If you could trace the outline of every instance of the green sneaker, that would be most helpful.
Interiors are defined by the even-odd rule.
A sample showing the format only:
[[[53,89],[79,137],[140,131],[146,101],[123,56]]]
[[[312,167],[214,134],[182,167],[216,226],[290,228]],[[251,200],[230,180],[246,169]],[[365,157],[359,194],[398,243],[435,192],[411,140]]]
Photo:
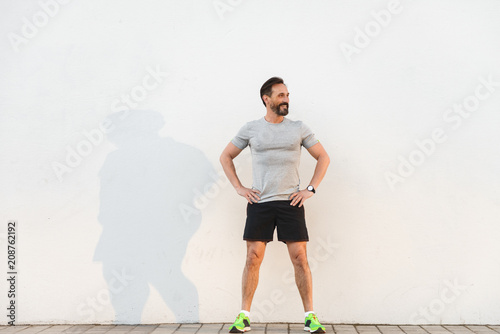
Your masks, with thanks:
[[[311,333],[325,333],[325,327],[321,325],[315,314],[311,313],[305,318],[305,325],[304,329],[305,331],[309,331]]]
[[[240,313],[237,317],[234,323],[230,328],[229,333],[242,333],[251,330],[250,325],[250,318],[246,317],[244,313]]]

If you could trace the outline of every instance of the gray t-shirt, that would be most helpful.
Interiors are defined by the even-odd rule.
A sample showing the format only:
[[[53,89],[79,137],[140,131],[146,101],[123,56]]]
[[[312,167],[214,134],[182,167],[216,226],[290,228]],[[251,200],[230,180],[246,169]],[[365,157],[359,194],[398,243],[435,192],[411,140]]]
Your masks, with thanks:
[[[250,146],[252,157],[253,183],[252,188],[260,191],[260,203],[278,200],[288,200],[292,193],[299,191],[299,165],[302,145],[307,149],[319,142],[309,127],[300,121],[292,121],[285,117],[281,123],[269,123],[263,117],[257,120],[246,123],[231,141],[236,146],[241,149]]]

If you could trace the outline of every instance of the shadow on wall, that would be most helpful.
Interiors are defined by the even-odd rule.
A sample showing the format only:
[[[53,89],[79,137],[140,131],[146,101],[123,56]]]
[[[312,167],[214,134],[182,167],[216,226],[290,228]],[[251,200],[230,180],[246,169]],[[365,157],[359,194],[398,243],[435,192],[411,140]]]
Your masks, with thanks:
[[[159,112],[147,111],[127,111],[109,116],[113,126],[107,137],[118,148],[107,156],[100,173],[100,210],[98,219],[102,225],[103,230],[95,251],[94,260],[103,263],[103,274],[108,286],[110,299],[115,312],[114,323],[139,324],[145,304],[148,299],[150,285],[156,289],[175,316],[172,322],[198,322],[198,292],[192,282],[184,276],[181,266],[189,241],[201,223],[201,212],[194,205],[196,189],[202,193],[214,182],[209,176],[215,169],[200,150],[167,137],[160,137],[158,133],[164,124],[163,116]]]

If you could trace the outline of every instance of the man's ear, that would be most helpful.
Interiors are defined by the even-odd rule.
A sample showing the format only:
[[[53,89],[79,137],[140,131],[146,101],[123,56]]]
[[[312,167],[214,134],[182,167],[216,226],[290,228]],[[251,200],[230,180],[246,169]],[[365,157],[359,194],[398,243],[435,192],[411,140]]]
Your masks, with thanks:
[[[269,104],[270,98],[270,97],[266,95],[263,95],[263,99],[265,104],[266,104],[266,108],[268,104]]]

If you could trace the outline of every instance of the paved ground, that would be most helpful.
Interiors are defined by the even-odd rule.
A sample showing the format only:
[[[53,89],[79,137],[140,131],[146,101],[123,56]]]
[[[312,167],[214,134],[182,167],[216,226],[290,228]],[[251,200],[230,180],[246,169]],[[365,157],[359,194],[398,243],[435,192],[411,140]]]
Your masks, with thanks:
[[[37,325],[25,326],[21,325],[13,326],[0,326],[0,334],[14,333],[19,334],[55,334],[59,333],[78,334],[82,333],[89,334],[175,334],[212,334],[227,333],[229,324],[220,324],[174,324],[152,325]],[[338,334],[470,334],[474,333],[483,334],[500,334],[500,326],[459,325],[433,325],[411,326],[377,325],[325,325],[327,333]],[[283,333],[292,334],[304,334],[303,328],[302,324],[258,324],[252,324],[252,329],[250,333],[261,334],[279,334]]]

